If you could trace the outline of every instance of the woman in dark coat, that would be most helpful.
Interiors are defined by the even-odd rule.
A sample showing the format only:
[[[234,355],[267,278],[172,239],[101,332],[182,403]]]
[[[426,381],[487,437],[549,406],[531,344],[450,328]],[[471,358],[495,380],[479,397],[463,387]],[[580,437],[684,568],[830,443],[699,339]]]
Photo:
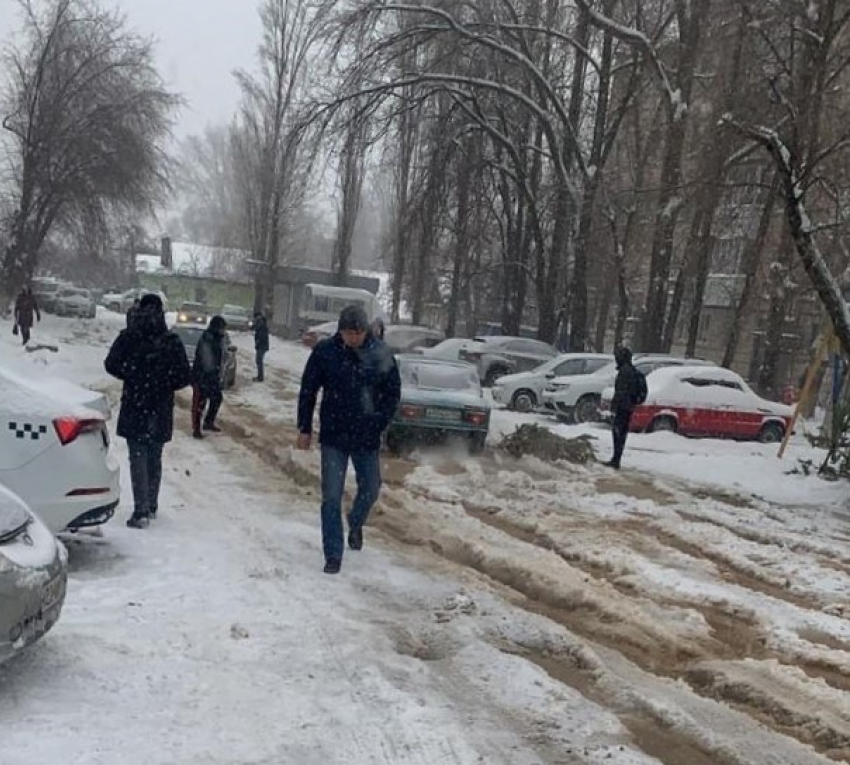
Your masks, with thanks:
[[[167,329],[161,299],[156,295],[150,294],[143,297],[129,327],[121,332],[110,350],[105,362],[106,372],[124,382],[117,430],[118,435],[127,439],[134,499],[134,512],[126,525],[144,529],[157,514],[163,447],[172,438],[173,424],[174,392],[191,384],[191,371],[183,343],[177,335]]]

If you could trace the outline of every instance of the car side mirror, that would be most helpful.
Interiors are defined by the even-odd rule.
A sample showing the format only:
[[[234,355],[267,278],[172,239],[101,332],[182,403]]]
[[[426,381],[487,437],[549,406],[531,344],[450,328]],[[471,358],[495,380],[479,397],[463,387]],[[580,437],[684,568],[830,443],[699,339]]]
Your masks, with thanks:
[[[551,371],[545,374],[546,379],[553,379],[557,376],[556,375],[555,373]]]

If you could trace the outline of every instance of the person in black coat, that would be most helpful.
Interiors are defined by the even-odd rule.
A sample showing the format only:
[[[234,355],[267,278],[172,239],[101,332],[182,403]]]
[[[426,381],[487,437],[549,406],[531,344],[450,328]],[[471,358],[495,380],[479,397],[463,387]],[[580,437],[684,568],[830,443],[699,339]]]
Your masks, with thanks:
[[[337,334],[318,343],[313,350],[303,373],[298,405],[298,429],[297,448],[307,450],[312,444],[313,418],[319,390],[323,392],[320,410],[321,480],[322,501],[321,512],[325,573],[339,573],[344,547],[341,508],[348,462],[353,462],[358,491],[348,517],[350,549],[360,550],[363,543],[363,526],[379,494],[381,482],[379,456],[382,432],[389,426],[400,400],[401,382],[395,359],[387,347],[370,333],[368,317],[361,307],[349,306],[341,312]]]
[[[615,360],[618,371],[614,387],[614,394],[611,404],[611,408],[614,416],[612,425],[613,453],[612,459],[604,464],[615,469],[619,469],[629,429],[632,414],[635,407],[645,396],[645,385],[642,374],[632,365],[632,354],[629,348],[622,347],[615,350]]]
[[[127,439],[135,510],[126,525],[136,528],[146,528],[151,518],[156,517],[162,469],[161,462],[164,445],[172,439],[173,423],[174,393],[191,383],[191,371],[183,344],[179,337],[167,329],[161,299],[156,295],[146,295],[141,301],[131,326],[121,332],[113,344],[104,363],[106,372],[124,382],[117,431],[119,436]]]
[[[226,332],[226,322],[221,315],[212,316],[207,329],[202,334],[197,345],[193,365],[193,393],[192,414],[193,436],[198,439],[203,438],[201,428],[202,418],[204,431],[220,432],[220,428],[216,425],[215,421],[223,399],[221,379],[225,348]]]
[[[264,356],[269,350],[269,333],[267,321],[264,315],[259,311],[255,311],[254,316],[254,341],[256,356],[257,375],[253,380],[261,382],[264,380]]]

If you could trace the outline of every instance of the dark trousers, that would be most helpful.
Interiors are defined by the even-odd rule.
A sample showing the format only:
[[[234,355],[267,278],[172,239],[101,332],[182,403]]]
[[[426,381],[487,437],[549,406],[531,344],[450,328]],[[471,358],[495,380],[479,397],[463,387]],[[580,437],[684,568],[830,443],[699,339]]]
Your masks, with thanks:
[[[622,458],[629,430],[630,421],[632,414],[631,410],[619,409],[615,411],[612,427],[613,447],[613,456],[611,461],[613,465],[619,466]]]
[[[267,351],[256,349],[256,355],[257,381],[264,381],[264,357]]]
[[[25,345],[29,342],[31,335],[31,326],[20,325],[19,327],[22,339],[22,344]]]
[[[321,481],[322,499],[321,512],[323,549],[326,560],[342,560],[344,545],[341,509],[346,475],[349,458],[353,464],[356,476],[357,492],[352,508],[348,516],[349,528],[358,529],[364,525],[371,509],[378,497],[381,484],[379,450],[350,453],[323,445],[321,449]]]
[[[162,470],[161,463],[163,443],[154,442],[128,441],[131,481],[134,498],[134,516],[148,516],[157,512]]]
[[[205,425],[209,425],[214,423],[223,400],[223,396],[220,384],[206,384],[202,385],[195,383],[193,387],[192,414],[192,424],[194,432],[200,430],[202,418]],[[203,410],[209,405],[205,415]]]

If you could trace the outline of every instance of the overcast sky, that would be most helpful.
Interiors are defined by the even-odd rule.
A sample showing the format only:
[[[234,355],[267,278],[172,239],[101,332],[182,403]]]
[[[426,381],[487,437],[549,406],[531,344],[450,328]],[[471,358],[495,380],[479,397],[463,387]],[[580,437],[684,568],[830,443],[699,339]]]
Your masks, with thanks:
[[[232,75],[234,68],[251,69],[254,65],[260,32],[256,3],[251,0],[101,0],[105,5],[117,8],[125,13],[132,28],[141,33],[155,38],[158,66],[169,87],[182,95],[188,103],[179,115],[176,132],[179,137],[200,132],[209,124],[228,122],[237,105],[239,94]],[[19,24],[16,0],[0,0],[0,40],[7,42]]]

